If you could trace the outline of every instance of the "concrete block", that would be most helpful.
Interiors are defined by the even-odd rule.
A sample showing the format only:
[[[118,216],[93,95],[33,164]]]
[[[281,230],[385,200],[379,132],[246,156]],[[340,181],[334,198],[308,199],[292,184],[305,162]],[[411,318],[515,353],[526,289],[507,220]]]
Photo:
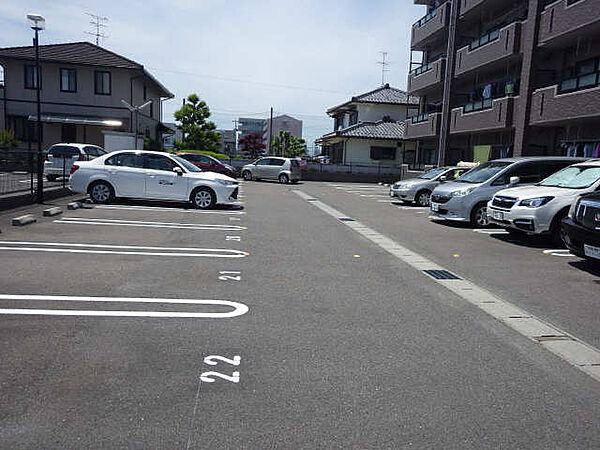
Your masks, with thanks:
[[[82,205],[78,202],[71,202],[67,204],[68,211],[69,210],[75,210],[80,208],[81,206]]]
[[[57,207],[51,207],[53,208],[49,208],[43,211],[43,216],[48,217],[55,216],[61,214],[63,212],[61,208]]]
[[[36,222],[35,218],[32,214],[28,214],[15,218],[12,219],[12,225],[15,226],[23,226],[32,223]]]
[[[581,342],[573,341],[556,340],[558,341],[544,341],[539,344],[574,365],[581,366],[596,366],[600,365],[600,352],[594,348],[589,347]]]

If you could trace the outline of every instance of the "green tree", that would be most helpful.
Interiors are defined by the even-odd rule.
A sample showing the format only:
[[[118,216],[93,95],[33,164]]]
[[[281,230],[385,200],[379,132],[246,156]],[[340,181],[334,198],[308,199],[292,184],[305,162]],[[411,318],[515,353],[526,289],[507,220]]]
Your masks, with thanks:
[[[0,131],[0,149],[9,149],[17,147],[20,142],[16,139],[13,131],[9,129]]]
[[[192,94],[187,97],[185,104],[173,114],[175,118],[180,124],[176,127],[183,132],[183,140],[174,142],[177,149],[193,149],[207,151],[217,151],[219,148],[220,136],[216,129],[216,125],[212,122],[206,120],[210,117],[210,110],[206,103],[200,100],[197,94]]]
[[[291,135],[289,131],[280,131],[278,136],[274,137],[271,147],[271,154],[276,155],[280,155],[291,158],[304,155],[307,151],[305,140]]]

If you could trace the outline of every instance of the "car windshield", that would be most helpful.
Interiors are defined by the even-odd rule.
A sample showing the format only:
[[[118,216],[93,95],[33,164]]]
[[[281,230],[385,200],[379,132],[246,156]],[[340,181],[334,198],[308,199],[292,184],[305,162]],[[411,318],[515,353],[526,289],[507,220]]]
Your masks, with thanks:
[[[600,167],[596,166],[570,166],[550,176],[539,183],[539,186],[568,188],[571,189],[581,189],[589,187],[600,179]]]
[[[181,157],[177,156],[172,156],[174,159],[189,171],[192,172],[202,172],[202,170],[193,164]]]
[[[425,179],[429,180],[434,178],[446,171],[448,169],[442,168],[438,168],[429,171],[422,175],[417,178],[424,179]]]
[[[455,180],[456,182],[473,183],[482,183],[488,180],[513,163],[508,161],[490,161],[482,164],[471,170],[459,178]]]

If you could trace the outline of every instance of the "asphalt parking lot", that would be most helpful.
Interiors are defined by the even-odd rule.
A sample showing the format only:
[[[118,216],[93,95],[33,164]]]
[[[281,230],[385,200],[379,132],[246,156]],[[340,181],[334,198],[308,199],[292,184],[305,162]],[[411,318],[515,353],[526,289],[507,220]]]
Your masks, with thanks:
[[[15,212],[0,215],[0,258],[2,262],[0,302],[1,387],[0,448],[592,448],[600,446],[597,420],[600,404],[597,379],[560,358],[414,268],[429,260],[595,347],[599,346],[597,306],[600,271],[541,240],[530,243],[509,241],[501,232],[429,223],[425,209],[391,203],[385,186],[309,182],[288,186],[265,182],[243,183],[238,204],[200,212],[185,205],[130,201],[67,212],[55,217],[41,217],[41,207],[23,208],[18,214],[32,212],[39,221],[24,227],[9,226]],[[397,259],[384,249],[388,241],[396,242],[413,261]],[[366,224],[371,231],[363,233],[353,222]]]

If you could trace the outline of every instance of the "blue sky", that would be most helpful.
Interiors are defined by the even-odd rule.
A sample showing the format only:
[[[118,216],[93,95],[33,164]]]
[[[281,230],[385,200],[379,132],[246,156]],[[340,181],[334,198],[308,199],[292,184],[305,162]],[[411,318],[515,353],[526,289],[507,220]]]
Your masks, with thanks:
[[[387,81],[394,86],[405,89],[410,56],[409,47],[411,25],[425,13],[424,7],[413,5],[413,0],[253,0],[238,0],[118,1],[50,0],[24,1],[4,0],[0,17],[0,46],[29,45],[32,34],[25,21],[26,12],[36,12],[46,17],[47,27],[41,38],[42,44],[92,40],[84,31],[90,31],[88,12],[108,17],[107,37],[101,45],[143,64],[177,96],[165,104],[164,121],[172,121],[172,115],[187,94],[195,92],[205,99],[213,112],[212,120],[221,128],[233,128],[232,120],[241,116],[266,117],[271,106],[279,113],[287,113],[304,121],[304,136],[310,146],[315,138],[332,130],[332,121],[324,114],[327,108],[346,101],[350,96],[376,88],[381,82],[380,51],[388,51],[390,63]]]

